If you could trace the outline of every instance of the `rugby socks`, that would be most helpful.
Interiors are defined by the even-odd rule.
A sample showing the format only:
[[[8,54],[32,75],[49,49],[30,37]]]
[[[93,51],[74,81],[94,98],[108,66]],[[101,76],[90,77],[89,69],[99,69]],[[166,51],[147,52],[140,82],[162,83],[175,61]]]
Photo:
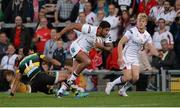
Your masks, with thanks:
[[[64,93],[62,92],[66,91],[67,87],[64,83],[58,91],[58,93]]]
[[[125,90],[125,91],[131,87],[132,87],[132,83],[130,82],[126,82],[124,86],[121,88]]]
[[[72,81],[76,80],[76,79],[79,75],[74,71],[71,75],[71,76],[68,80]]]
[[[122,83],[122,76],[119,77],[112,82],[113,86],[114,85]]]

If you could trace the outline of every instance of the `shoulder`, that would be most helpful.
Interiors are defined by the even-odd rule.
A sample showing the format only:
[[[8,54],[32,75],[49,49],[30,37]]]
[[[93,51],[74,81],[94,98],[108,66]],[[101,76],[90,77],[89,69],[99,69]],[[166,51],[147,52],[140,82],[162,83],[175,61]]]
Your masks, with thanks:
[[[136,27],[133,27],[130,29],[126,31],[129,32],[132,34],[139,31],[137,29]]]
[[[146,30],[145,33],[145,35],[150,36],[151,36],[149,32]]]

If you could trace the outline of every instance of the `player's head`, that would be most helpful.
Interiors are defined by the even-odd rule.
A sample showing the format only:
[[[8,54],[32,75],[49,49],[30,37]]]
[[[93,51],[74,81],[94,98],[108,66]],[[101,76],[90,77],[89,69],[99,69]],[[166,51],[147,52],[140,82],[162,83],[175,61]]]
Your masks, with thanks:
[[[144,13],[140,13],[139,15],[138,13],[137,22],[137,27],[140,29],[145,29],[145,28],[147,24],[148,18],[146,14]]]
[[[108,34],[110,30],[111,24],[110,26],[109,22],[105,21],[102,21],[99,25],[97,32],[97,36],[98,35],[102,37],[106,37]]]
[[[23,52],[24,56],[27,56],[34,53],[35,51],[35,49],[33,48],[23,48]]]

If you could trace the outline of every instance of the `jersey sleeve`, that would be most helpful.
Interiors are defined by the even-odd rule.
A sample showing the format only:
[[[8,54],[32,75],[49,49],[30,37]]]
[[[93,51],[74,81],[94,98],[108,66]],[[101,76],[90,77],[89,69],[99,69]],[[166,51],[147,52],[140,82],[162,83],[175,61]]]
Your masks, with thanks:
[[[85,24],[82,26],[81,32],[87,34],[88,33],[92,33],[93,31],[93,29],[91,25]]]
[[[124,36],[127,38],[129,39],[127,40],[131,39],[131,38],[133,34],[132,30],[129,30],[125,32]]]
[[[45,57],[45,55],[41,54],[39,54],[39,58],[42,59],[46,58]]]
[[[152,44],[152,39],[150,35],[149,35],[147,40],[147,44],[148,43]]]
[[[104,42],[107,43],[112,43],[112,40],[110,36],[110,35],[106,37],[108,38],[105,38]]]

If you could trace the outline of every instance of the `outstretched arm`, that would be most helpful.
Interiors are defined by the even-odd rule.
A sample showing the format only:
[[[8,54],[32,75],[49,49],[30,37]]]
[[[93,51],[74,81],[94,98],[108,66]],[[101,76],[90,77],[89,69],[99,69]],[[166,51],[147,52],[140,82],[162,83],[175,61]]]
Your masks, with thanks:
[[[74,29],[80,31],[81,31],[82,27],[82,24],[78,23],[71,23],[71,24],[66,26],[60,33],[59,31],[59,35],[58,39],[64,34],[73,30]]]
[[[22,76],[23,75],[19,72],[17,72],[15,76],[15,81],[14,79],[13,85],[11,89],[10,94],[11,96],[15,96],[14,95],[16,91],[16,89],[19,83]]]
[[[41,58],[46,62],[50,63],[57,66],[61,66],[61,63],[55,59],[50,58],[46,57]]]

